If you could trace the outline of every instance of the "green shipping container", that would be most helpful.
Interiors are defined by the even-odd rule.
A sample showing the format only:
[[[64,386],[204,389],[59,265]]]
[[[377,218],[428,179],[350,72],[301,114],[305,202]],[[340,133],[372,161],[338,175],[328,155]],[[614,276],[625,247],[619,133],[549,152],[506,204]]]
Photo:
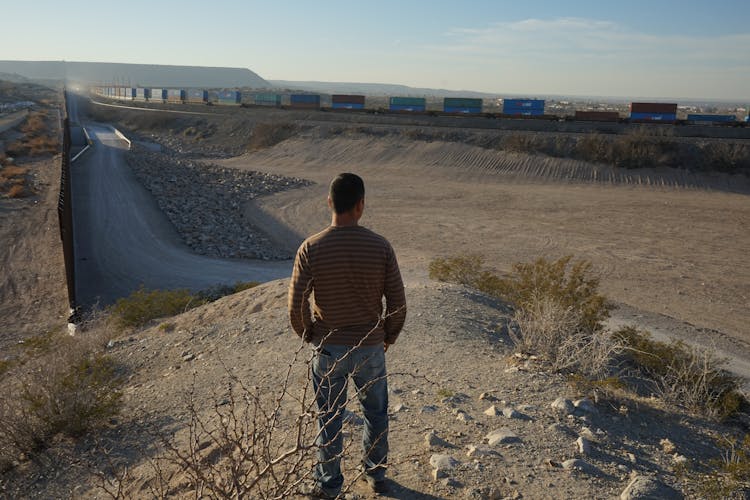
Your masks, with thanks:
[[[395,106],[426,106],[426,98],[410,97],[390,97],[390,105]]]

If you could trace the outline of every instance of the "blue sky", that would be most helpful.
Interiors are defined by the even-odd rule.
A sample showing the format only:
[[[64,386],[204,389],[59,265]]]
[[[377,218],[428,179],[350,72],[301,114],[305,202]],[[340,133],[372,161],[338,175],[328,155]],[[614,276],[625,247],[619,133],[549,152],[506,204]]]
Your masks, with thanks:
[[[267,79],[397,83],[423,87],[477,90],[500,93],[603,95],[634,97],[693,97],[750,99],[750,0],[679,1],[669,0],[600,0],[446,1],[400,0],[361,1],[351,0],[262,2],[225,0],[216,2],[133,0],[85,1],[13,0],[0,7],[0,59],[104,61],[137,63],[248,67]]]

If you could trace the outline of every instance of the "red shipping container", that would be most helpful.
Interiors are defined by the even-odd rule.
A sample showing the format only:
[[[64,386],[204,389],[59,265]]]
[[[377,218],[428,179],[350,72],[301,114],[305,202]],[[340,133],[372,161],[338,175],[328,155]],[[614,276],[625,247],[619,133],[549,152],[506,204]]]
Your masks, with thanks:
[[[671,103],[653,103],[633,102],[630,106],[631,113],[644,113],[667,114],[677,114],[677,104]]]
[[[365,96],[361,95],[332,95],[332,103],[338,103],[359,104],[365,104]]]

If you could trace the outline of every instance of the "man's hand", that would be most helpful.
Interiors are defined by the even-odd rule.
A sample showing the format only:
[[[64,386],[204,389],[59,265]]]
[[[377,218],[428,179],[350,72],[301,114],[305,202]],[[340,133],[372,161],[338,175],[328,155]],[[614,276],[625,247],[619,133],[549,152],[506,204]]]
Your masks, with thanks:
[[[384,352],[387,352],[389,348],[390,344],[386,342],[384,342]]]

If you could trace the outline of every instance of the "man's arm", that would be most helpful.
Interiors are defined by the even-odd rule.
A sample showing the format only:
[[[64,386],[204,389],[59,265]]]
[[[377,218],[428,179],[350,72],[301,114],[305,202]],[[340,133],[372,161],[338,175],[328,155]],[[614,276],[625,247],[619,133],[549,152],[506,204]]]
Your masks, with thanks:
[[[309,342],[313,322],[311,316],[309,298],[313,289],[313,280],[309,265],[306,246],[303,244],[299,249],[296,255],[288,295],[288,311],[291,325],[296,334],[305,340]],[[307,336],[304,334],[308,332]]]
[[[385,288],[384,293],[386,300],[386,314],[384,326],[385,334],[385,341],[386,345],[395,343],[396,340],[403,327],[406,316],[406,303],[403,283],[395,254],[391,247],[389,254],[386,270]]]

